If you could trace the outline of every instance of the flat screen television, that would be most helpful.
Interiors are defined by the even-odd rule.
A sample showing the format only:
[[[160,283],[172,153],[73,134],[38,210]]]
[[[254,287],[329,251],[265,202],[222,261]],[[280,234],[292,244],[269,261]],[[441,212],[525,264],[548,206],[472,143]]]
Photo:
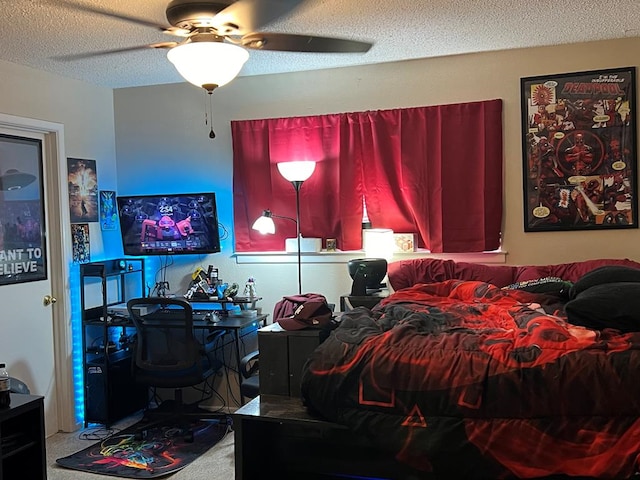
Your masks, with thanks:
[[[186,254],[205,254],[221,252],[215,193],[196,193],[188,194],[117,196],[118,211],[124,254],[131,256]]]

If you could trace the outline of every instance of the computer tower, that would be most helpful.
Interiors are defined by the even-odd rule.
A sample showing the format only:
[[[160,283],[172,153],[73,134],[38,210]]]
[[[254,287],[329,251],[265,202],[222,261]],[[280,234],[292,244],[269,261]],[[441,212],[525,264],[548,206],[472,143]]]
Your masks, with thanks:
[[[85,421],[92,423],[101,423],[105,421],[107,417],[107,404],[106,385],[105,381],[106,377],[103,366],[95,364],[87,364],[85,371]]]
[[[87,363],[85,371],[85,423],[100,423],[109,426],[116,421],[145,408],[147,404],[148,394],[148,388],[135,382],[131,369],[132,356],[114,354],[108,365],[99,362],[93,363]]]

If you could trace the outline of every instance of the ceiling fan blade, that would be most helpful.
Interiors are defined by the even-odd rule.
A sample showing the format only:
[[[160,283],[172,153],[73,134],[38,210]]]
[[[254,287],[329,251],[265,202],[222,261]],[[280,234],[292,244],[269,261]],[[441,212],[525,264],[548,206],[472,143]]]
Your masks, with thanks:
[[[127,47],[123,48],[107,50],[95,52],[91,52],[76,54],[65,55],[53,57],[54,60],[68,61],[79,60],[94,57],[141,50],[149,49],[171,48],[179,44],[176,42],[161,42],[163,43],[158,43],[140,46]]]
[[[258,30],[263,26],[292,11],[299,5],[307,0],[238,0],[233,3],[221,11],[214,17],[213,24],[220,34],[230,34],[241,35]]]
[[[181,32],[177,33],[174,33],[175,30],[168,26],[162,25],[143,19],[122,14],[111,10],[93,7],[89,5],[74,2],[67,0],[50,0],[53,4],[65,7],[71,9],[99,15],[124,21],[153,28],[165,33],[181,35]]]
[[[351,40],[338,38],[313,36],[309,35],[284,34],[276,33],[258,33],[245,34],[241,39],[241,44],[245,47],[252,49],[298,52],[329,53],[363,53],[368,51],[372,47],[372,43]]]

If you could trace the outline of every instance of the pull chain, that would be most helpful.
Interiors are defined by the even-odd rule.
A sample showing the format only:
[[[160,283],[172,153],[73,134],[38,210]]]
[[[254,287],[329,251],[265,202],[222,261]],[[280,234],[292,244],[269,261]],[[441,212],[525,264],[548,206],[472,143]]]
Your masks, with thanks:
[[[216,135],[214,131],[213,130],[213,125],[212,104],[212,92],[208,92],[209,99],[209,103],[210,121],[210,130],[209,137],[210,139],[214,139]]]
[[[205,104],[205,116],[204,114],[205,121],[205,125],[209,125],[208,116],[208,111],[206,107],[206,102]],[[205,89],[205,94],[206,96],[206,92],[207,93]]]
[[[212,101],[211,97],[214,90],[218,86],[215,84],[204,84],[202,86],[208,95],[209,97],[209,110],[207,111],[205,104],[205,125],[210,125],[210,129],[209,138],[213,140],[216,136],[213,130],[213,122],[212,105]]]

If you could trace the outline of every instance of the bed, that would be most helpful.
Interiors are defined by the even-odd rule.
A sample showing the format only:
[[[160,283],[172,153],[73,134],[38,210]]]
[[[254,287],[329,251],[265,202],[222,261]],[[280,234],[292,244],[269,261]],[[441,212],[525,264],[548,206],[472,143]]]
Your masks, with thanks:
[[[389,264],[389,281],[394,292],[370,310],[361,306],[345,314],[330,336],[312,353],[302,373],[302,399],[307,408],[330,421],[344,425],[388,451],[407,469],[396,478],[532,478],[572,476],[595,478],[629,478],[638,472],[640,445],[640,264],[627,259],[602,259],[556,265],[534,266],[485,265],[434,259],[412,259]]]

